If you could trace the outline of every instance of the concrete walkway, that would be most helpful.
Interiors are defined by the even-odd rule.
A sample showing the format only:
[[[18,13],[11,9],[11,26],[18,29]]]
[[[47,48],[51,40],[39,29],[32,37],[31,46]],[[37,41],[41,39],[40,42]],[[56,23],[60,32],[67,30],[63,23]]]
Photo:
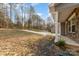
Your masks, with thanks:
[[[79,46],[79,44],[75,41],[67,37],[63,36],[60,37],[65,40],[66,43],[70,45]]]
[[[55,36],[55,34],[54,33],[46,32],[40,32],[29,30],[21,30],[24,31],[34,33],[46,36],[47,35]]]
[[[79,44],[71,39],[64,36],[61,36],[61,38],[65,40],[66,43],[70,45],[79,46]],[[47,35],[55,36],[55,34],[54,33],[46,32],[38,32],[30,30],[21,30],[23,31],[30,32],[42,35],[46,36]]]

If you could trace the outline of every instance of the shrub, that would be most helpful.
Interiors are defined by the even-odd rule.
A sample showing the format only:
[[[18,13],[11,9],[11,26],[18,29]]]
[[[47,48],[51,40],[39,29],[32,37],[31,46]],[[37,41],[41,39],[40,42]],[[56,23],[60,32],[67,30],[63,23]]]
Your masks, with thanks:
[[[62,47],[64,47],[66,43],[65,42],[63,39],[60,39],[57,43],[56,41],[56,45]]]

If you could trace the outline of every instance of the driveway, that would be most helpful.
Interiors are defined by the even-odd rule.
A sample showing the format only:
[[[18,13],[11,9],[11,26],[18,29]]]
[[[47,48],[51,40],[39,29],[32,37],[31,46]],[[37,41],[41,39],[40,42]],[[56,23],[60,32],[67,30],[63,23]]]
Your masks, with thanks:
[[[60,37],[63,38],[66,43],[70,45],[79,46],[79,43],[78,43],[75,41],[67,37],[63,36]],[[25,31],[34,33],[46,36],[47,35],[55,36],[55,33],[45,32],[38,32],[30,30],[23,30],[21,31]]]

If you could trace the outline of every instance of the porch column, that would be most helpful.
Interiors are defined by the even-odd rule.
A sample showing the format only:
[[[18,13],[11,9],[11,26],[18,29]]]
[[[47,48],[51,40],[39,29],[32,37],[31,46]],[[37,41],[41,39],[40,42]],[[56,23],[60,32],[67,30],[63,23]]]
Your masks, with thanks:
[[[55,42],[59,41],[61,33],[61,27],[60,29],[61,25],[62,24],[58,23],[58,12],[55,12],[55,16],[54,14],[55,18],[54,17],[55,21]]]
[[[58,35],[59,34],[60,37],[61,33],[61,24],[62,23],[58,22],[58,27],[59,31]]]

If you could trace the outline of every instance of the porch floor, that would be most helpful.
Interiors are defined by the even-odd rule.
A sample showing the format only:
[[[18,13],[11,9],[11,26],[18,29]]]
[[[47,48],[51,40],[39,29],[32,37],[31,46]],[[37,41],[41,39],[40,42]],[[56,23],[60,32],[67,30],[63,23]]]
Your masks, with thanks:
[[[63,38],[67,44],[72,45],[79,46],[79,43],[78,43],[75,41],[65,36],[61,36],[61,38]]]

